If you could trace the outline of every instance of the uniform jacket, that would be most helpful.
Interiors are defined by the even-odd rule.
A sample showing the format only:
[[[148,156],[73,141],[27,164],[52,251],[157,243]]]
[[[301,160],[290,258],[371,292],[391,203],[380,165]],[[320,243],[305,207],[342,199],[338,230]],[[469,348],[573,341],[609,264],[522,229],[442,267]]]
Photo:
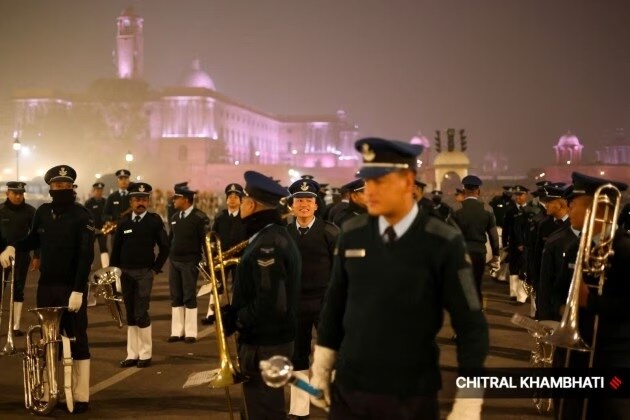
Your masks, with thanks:
[[[472,252],[486,254],[486,234],[489,238],[493,256],[499,256],[499,244],[498,235],[495,222],[495,218],[493,214],[485,210],[483,204],[476,199],[465,199],[462,203],[462,208],[453,213],[453,218],[461,230],[466,242],[469,251]]]
[[[212,228],[213,231],[217,233],[222,243],[222,248],[224,251],[246,239],[247,239],[244,223],[240,216],[240,210],[235,217],[231,217],[227,209],[224,209],[215,219]]]
[[[482,367],[488,350],[488,329],[475,289],[470,258],[466,255],[464,239],[458,231],[435,217],[420,211],[409,229],[392,244],[384,244],[378,229],[378,218],[362,215],[347,223],[339,236],[331,280],[320,316],[317,341],[319,345],[338,351],[336,380],[340,385],[350,389],[402,397],[413,395],[430,395],[441,387],[438,347],[435,338],[443,323],[445,309],[450,312],[451,322],[457,335],[457,356],[460,369]],[[387,351],[383,346],[383,337],[387,340]]]
[[[180,219],[180,212],[174,213],[170,221],[171,227],[169,233],[170,253],[169,255],[172,261],[187,262],[191,262],[198,263],[202,257],[202,252],[205,240],[205,235],[209,227],[209,218],[204,212],[194,207],[189,215],[183,219]]]
[[[125,215],[119,223],[114,236],[111,257],[111,266],[130,269],[139,269],[143,268],[152,269],[154,272],[159,273],[167,258],[169,253],[169,244],[162,218],[158,214],[147,212],[140,222],[134,222],[132,219],[133,213]],[[159,251],[156,257],[154,249],[157,244]]]
[[[85,203],[85,207],[91,212],[94,222],[96,229],[102,229],[104,222],[103,217],[103,213],[106,202],[106,198],[101,197],[100,200],[94,197],[90,197]]]
[[[117,222],[121,218],[121,214],[129,209],[129,192],[125,196],[121,196],[120,191],[117,190],[107,197],[105,205],[103,211],[103,222],[112,221]]]

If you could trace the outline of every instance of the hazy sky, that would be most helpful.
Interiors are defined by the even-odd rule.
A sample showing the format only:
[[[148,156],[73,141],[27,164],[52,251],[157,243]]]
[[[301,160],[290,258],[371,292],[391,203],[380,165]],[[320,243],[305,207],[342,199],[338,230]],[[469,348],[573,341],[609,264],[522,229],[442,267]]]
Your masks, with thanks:
[[[473,162],[478,165],[488,151],[506,151],[512,168],[521,169],[551,162],[553,143],[569,128],[586,144],[585,154],[590,157],[607,130],[623,127],[630,131],[630,0],[407,0],[135,0],[0,0],[0,105],[7,106],[13,88],[48,87],[73,92],[83,92],[95,78],[115,76],[112,54],[115,44],[115,20],[123,8],[132,5],[145,19],[145,79],[155,89],[174,85],[196,56],[212,77],[219,91],[243,103],[276,114],[322,114],[344,109],[360,127],[361,134],[409,140],[419,129],[432,138],[435,129],[466,128]]]

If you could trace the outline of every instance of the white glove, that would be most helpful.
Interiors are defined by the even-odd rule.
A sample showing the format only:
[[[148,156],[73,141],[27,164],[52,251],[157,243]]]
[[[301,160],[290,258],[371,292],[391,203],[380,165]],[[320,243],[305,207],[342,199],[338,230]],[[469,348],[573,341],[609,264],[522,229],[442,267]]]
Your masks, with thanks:
[[[494,256],[491,260],[489,264],[491,268],[491,270],[496,271],[498,271],[500,268],[500,261],[498,256]]]
[[[483,401],[483,397],[484,389],[458,389],[451,412],[447,417],[447,420],[480,420]]]
[[[314,351],[312,368],[312,377],[309,383],[314,387],[323,391],[323,399],[319,399],[312,396],[310,398],[312,404],[325,410],[328,411],[330,404],[330,387],[332,371],[336,360],[337,352],[329,348],[317,345],[316,344]]]
[[[73,312],[78,312],[81,307],[82,303],[82,299],[83,293],[79,292],[72,292],[69,299],[68,306],[68,311]]]
[[[0,262],[3,268],[7,268],[11,266],[11,259],[15,259],[15,248],[12,246],[7,246],[4,251],[0,254]]]

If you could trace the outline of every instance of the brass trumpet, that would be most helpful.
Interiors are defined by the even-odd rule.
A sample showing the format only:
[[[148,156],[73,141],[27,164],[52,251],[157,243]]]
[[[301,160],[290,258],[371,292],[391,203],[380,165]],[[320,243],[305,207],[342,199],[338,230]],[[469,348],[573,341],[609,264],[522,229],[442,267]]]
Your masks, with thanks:
[[[240,254],[245,249],[249,242],[247,239],[233,246],[220,255],[223,257],[220,259],[216,248],[221,246],[220,241],[217,235],[213,233],[213,238],[217,238],[218,242],[211,242],[209,246],[213,249],[209,250],[213,253],[213,264],[214,270],[224,270],[230,266],[237,265],[240,261]],[[211,270],[207,261],[200,261],[198,268],[200,272],[205,279],[205,286],[210,285],[212,288],[212,279],[210,273]],[[216,281],[224,286],[225,286],[225,274],[223,274],[221,278]],[[207,290],[201,293],[203,294],[207,294]],[[206,254],[209,252],[206,248]],[[219,302],[216,299],[215,302]]]
[[[112,318],[119,328],[123,328],[123,317],[120,305],[124,300],[115,296],[113,290],[113,285],[121,276],[121,272],[120,268],[110,266],[96,270],[90,279],[90,285],[96,287],[95,297],[103,297],[110,311]]]

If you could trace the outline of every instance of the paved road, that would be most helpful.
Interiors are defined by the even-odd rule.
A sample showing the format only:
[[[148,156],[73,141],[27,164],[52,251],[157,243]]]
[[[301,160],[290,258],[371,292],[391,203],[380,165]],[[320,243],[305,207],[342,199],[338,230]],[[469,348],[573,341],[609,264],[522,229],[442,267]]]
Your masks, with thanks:
[[[200,340],[196,344],[166,343],[170,330],[170,308],[166,274],[160,274],[155,280],[151,310],[153,325],[153,365],[145,369],[120,369],[117,363],[126,356],[126,331],[115,327],[103,303],[89,309],[90,327],[88,331],[92,356],[91,411],[73,418],[125,419],[138,418],[167,419],[187,419],[192,417],[210,419],[229,419],[224,390],[210,390],[205,386],[182,389],[183,384],[191,373],[209,370],[218,366],[214,327],[200,326]],[[487,307],[486,312],[490,328],[490,353],[486,364],[491,367],[527,367],[532,340],[526,332],[510,324],[510,318],[514,312],[527,313],[528,306],[515,306],[507,299],[507,284],[499,284],[487,278],[484,284]],[[34,418],[24,410],[21,359],[19,355],[0,357],[0,419],[19,419]],[[447,318],[439,336],[444,388],[440,394],[440,401],[443,417],[448,413],[454,392],[454,374],[456,363],[455,347],[451,339],[452,331]],[[484,401],[483,419],[540,419],[529,399],[496,399]],[[37,274],[31,274],[28,280],[25,307],[33,307]],[[0,345],[5,345],[8,314],[5,310],[0,338]],[[231,393],[235,406],[240,403],[241,394],[238,386],[232,386]],[[35,322],[35,317],[25,311],[23,326]],[[325,418],[324,413],[314,407],[310,418]],[[65,411],[58,409],[53,412],[55,418],[70,417]],[[15,339],[18,350],[23,351],[25,344],[24,337]],[[205,312],[207,297],[201,300],[201,306]],[[382,338],[386,349],[387,336]]]

